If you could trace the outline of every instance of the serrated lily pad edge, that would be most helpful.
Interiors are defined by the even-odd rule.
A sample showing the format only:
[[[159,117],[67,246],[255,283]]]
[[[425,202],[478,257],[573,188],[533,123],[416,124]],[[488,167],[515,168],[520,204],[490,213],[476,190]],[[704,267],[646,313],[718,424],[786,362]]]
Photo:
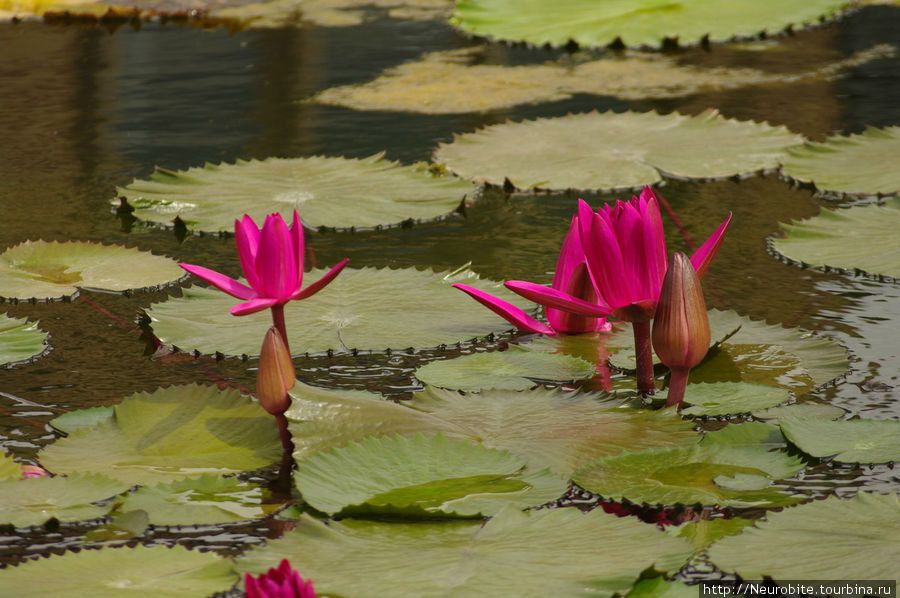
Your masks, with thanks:
[[[50,343],[51,334],[39,327],[39,320],[32,321],[28,318],[17,318],[8,314],[4,314],[10,319],[19,320],[26,324],[31,324],[35,325],[37,331],[43,335],[42,345],[43,349],[38,353],[24,359],[10,362],[0,363],[0,370],[7,369],[12,369],[18,366],[31,364],[52,352],[54,348]],[[9,302],[14,302],[0,296],[0,303]],[[18,304],[18,298],[13,301]]]

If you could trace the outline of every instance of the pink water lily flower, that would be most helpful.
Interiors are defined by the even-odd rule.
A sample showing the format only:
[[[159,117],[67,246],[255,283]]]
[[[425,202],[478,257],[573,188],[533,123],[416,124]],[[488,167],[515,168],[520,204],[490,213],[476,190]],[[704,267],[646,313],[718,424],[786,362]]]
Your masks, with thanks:
[[[548,307],[544,309],[549,325],[532,317],[514,305],[469,285],[458,283],[453,286],[463,291],[523,331],[552,335],[559,333],[578,333],[611,330],[611,325],[602,317],[593,317],[576,314]],[[577,214],[572,219],[569,230],[561,248],[551,288],[588,303],[596,301],[596,293],[590,278],[581,245]]]
[[[201,266],[189,264],[180,264],[182,268],[244,302],[233,306],[230,311],[233,315],[240,316],[253,313],[294,300],[304,299],[318,292],[338,274],[349,260],[343,259],[319,280],[303,289],[302,284],[304,271],[304,235],[299,215],[295,209],[290,230],[280,214],[269,214],[260,230],[251,217],[245,214],[242,219],[235,221],[235,239],[243,272],[249,286],[223,274]]]
[[[316,598],[312,581],[304,581],[298,572],[293,569],[287,559],[282,559],[278,567],[269,569],[267,572],[255,577],[249,574],[245,574],[245,591],[248,598]]]

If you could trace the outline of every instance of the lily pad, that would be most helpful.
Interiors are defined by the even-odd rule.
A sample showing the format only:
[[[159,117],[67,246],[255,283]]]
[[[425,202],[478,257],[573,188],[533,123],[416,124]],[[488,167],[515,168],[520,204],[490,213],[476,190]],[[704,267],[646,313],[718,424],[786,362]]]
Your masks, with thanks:
[[[900,461],[900,422],[881,420],[845,420],[833,421],[818,419],[785,418],[778,421],[784,436],[804,452],[815,457],[832,457],[834,461],[849,463],[878,463]]]
[[[900,175],[894,168],[885,168],[883,164],[900,162],[900,125],[881,129],[870,127],[858,135],[831,137],[822,143],[807,142],[804,146],[792,149],[783,166],[784,174],[797,180],[814,183],[818,189],[830,192],[865,195],[876,194],[895,194],[900,192]]]
[[[415,376],[422,382],[434,386],[465,391],[479,391],[488,389],[525,390],[535,386],[535,381],[553,381],[564,382],[589,378],[595,374],[595,366],[585,360],[567,355],[538,352],[511,345],[508,350],[472,354],[449,360],[435,361],[416,369]]]
[[[652,578],[643,578],[635,584],[633,588],[627,593],[626,598],[695,598],[697,591],[696,587],[689,586],[680,581],[668,581],[663,577],[654,577]]]
[[[441,432],[450,437],[479,442],[488,448],[506,450],[525,459],[531,468],[538,470],[546,467],[563,476],[569,476],[580,466],[600,456],[616,454],[624,450],[640,451],[647,448],[696,444],[700,440],[690,422],[684,421],[671,409],[655,411],[616,407],[604,393],[567,393],[557,390],[539,389],[518,392],[492,391],[469,395],[428,387],[401,406],[367,393],[354,393],[313,388],[298,382],[291,392],[292,406],[286,413],[295,444],[295,460],[300,462],[318,451],[340,446],[367,436]]]
[[[40,454],[40,462],[53,473],[99,472],[130,484],[148,484],[172,481],[188,477],[195,478],[207,473],[222,474],[258,469],[276,461],[282,452],[275,420],[250,398],[233,390],[222,391],[209,386],[187,385],[163,388],[151,393],[135,393],[115,407],[115,417],[89,428],[83,427],[43,449]]]
[[[786,155],[785,149],[802,142],[803,138],[783,128],[762,123],[725,119],[712,109],[695,116],[685,116],[677,113],[595,112],[488,126],[476,132],[456,136],[452,143],[439,145],[433,159],[460,176],[482,183],[501,185],[507,180],[518,189],[621,189],[656,184],[666,175],[700,179],[719,178],[777,167]]]
[[[886,275],[900,280],[900,240],[896,234],[897,228],[900,224],[900,199],[894,198],[881,205],[859,206],[834,210],[824,209],[815,217],[795,223],[780,225],[786,236],[772,240],[772,246],[777,252],[790,259],[810,265],[830,267],[853,271],[861,270],[873,275]],[[878,251],[872,251],[873,242],[878,244]]]
[[[740,424],[730,424],[719,430],[706,432],[700,444],[705,446],[712,445],[735,447],[764,447],[768,449],[777,448],[783,448],[787,446],[787,442],[779,427],[774,424],[759,422],[745,422]]]
[[[735,517],[730,519],[719,518],[686,523],[668,530],[672,535],[686,539],[691,543],[696,551],[704,550],[714,542],[724,537],[740,534],[745,528],[754,524],[754,520]]]
[[[844,416],[846,412],[838,406],[818,403],[795,403],[793,404],[777,407],[773,407],[766,409],[752,412],[753,417],[760,420],[777,420],[787,417],[814,418],[831,420],[838,419]]]
[[[617,456],[602,458],[577,471],[573,480],[586,489],[612,499],[625,499],[638,503],[673,505],[678,504],[695,504],[743,507],[776,507],[794,503],[803,498],[786,494],[770,485],[773,481],[791,476],[803,468],[803,461],[782,452],[769,452],[764,448],[703,445],[684,448],[659,449],[637,453],[624,453]]]
[[[4,453],[0,453],[0,480],[19,480],[23,475],[23,471],[21,465],[10,456]]]
[[[509,330],[511,325],[490,311],[473,307],[472,300],[452,287],[453,283],[464,282],[525,308],[530,304],[505,289],[500,283],[479,279],[476,274],[465,268],[452,272],[435,272],[431,270],[377,268],[345,269],[327,287],[305,301],[286,304],[285,317],[291,348],[312,353],[323,352],[330,349],[394,350],[412,347],[428,347],[469,341],[474,338]],[[202,287],[184,288],[182,297],[151,305],[147,312],[152,321],[153,332],[163,343],[208,354],[219,352],[226,355],[258,356],[263,337],[271,324],[271,317],[267,311],[240,317],[230,316],[229,309],[236,300],[220,291]],[[314,270],[304,275],[314,279],[321,277],[326,270]]]
[[[720,568],[729,572],[736,572],[745,579],[760,579],[765,576],[778,580],[820,579],[892,580],[896,578],[897,564],[900,560],[900,503],[896,494],[884,495],[862,493],[849,500],[833,497],[768,514],[766,520],[736,536],[722,539],[709,548],[710,559]]]
[[[287,219],[296,208],[306,226],[348,229],[397,225],[405,221],[431,220],[445,216],[457,209],[464,198],[475,190],[472,184],[449,176],[435,176],[424,163],[406,167],[385,159],[382,153],[362,159],[317,156],[306,158],[239,161],[234,164],[207,165],[182,171],[156,170],[148,180],[136,180],[117,191],[117,195],[126,197],[136,217],[153,222],[170,222],[177,216],[189,229],[212,232],[232,231],[234,220],[245,213],[261,222],[268,213],[280,213]]]
[[[507,508],[486,523],[389,523],[347,520],[325,524],[303,514],[296,529],[239,559],[237,568],[242,572],[261,573],[287,557],[295,568],[314,580],[318,593],[355,597],[434,598],[452,595],[456,598],[538,598],[581,595],[585,593],[602,598],[626,592],[648,566],[662,572],[678,570],[691,554],[689,545],[633,518],[619,518],[597,509],[586,514],[574,509],[548,509],[526,513]]]
[[[172,549],[162,546],[126,548],[107,548],[99,550],[83,550],[31,561],[0,571],[0,595],[22,598],[43,598],[49,596],[61,598],[121,598],[125,596],[179,598],[194,598],[228,590],[237,580],[232,564],[214,552],[200,552],[175,545]]]
[[[537,506],[559,498],[568,488],[568,481],[546,470],[540,472],[526,471],[524,460],[505,451],[493,450],[461,440],[449,439],[440,434],[429,437],[419,434],[410,437],[397,436],[378,438],[369,437],[327,453],[321,452],[301,463],[294,475],[295,483],[305,500],[313,507],[328,514],[387,514],[417,517],[438,515],[463,516],[493,515],[505,506],[512,505],[521,508]]]
[[[62,242],[47,242],[40,240],[24,242],[5,251],[0,256],[0,298],[49,300],[72,296],[81,288],[120,292],[128,290],[155,289],[172,283],[184,277],[185,273],[174,260],[132,248],[78,241]]]
[[[141,511],[147,512],[149,523],[156,526],[203,525],[226,523],[261,518],[267,513],[262,504],[263,491],[260,487],[231,478],[211,475],[205,475],[195,479],[179,480],[171,483],[142,488],[126,496],[117,509],[122,513]]]
[[[564,0],[548,3],[537,0],[459,0],[451,22],[469,34],[500,40],[523,42],[538,45],[564,46],[571,41],[584,46],[607,46],[619,38],[626,46],[656,46],[667,38],[676,40],[681,44],[695,44],[704,39],[712,41],[727,41],[737,37],[756,36],[764,32],[774,33],[792,26],[797,27],[834,15],[849,5],[846,0],[815,0],[787,5],[777,0],[683,0],[676,5],[645,0],[597,3],[592,0]]]
[[[48,342],[48,334],[39,328],[37,322],[30,322],[25,319],[11,317],[5,314],[0,314],[0,368],[31,360],[49,350]]]
[[[452,0],[280,0],[255,2],[251,1],[237,5],[230,3],[223,8],[211,10],[211,16],[220,18],[237,19],[250,28],[271,28],[297,25],[297,21],[322,27],[343,27],[359,25],[373,18],[372,7],[386,9],[389,18],[414,20],[447,19],[452,12]]]
[[[775,406],[785,402],[790,398],[789,392],[781,388],[738,382],[722,382],[718,383],[704,383],[687,385],[684,402],[690,406],[682,410],[682,415],[699,416],[714,416],[747,413],[757,409],[762,409]]]
[[[104,421],[111,421],[114,416],[115,408],[110,406],[104,406],[102,407],[95,407],[70,411],[54,418],[50,421],[50,425],[55,429],[67,435],[81,428],[91,428]]]
[[[110,511],[110,506],[96,506],[92,504],[109,498],[128,489],[128,484],[97,474],[92,475],[75,475],[68,477],[42,477],[20,480],[0,479],[0,523],[5,523],[20,527],[40,525],[52,518],[66,522],[94,519],[105,516]]]

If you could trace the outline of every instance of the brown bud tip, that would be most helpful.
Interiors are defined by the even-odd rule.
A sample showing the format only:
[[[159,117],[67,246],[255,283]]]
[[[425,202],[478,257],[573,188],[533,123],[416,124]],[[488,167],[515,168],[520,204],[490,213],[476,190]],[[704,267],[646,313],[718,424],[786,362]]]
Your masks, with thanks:
[[[290,354],[284,341],[275,327],[271,327],[267,332],[262,345],[257,380],[257,397],[261,405],[272,415],[284,413],[290,404],[288,392],[293,386],[295,381],[295,370]]]
[[[670,368],[692,368],[702,361],[708,351],[710,339],[709,322],[700,281],[689,259],[682,253],[676,253],[672,258],[663,283],[653,325],[652,336],[653,347],[661,361]]]

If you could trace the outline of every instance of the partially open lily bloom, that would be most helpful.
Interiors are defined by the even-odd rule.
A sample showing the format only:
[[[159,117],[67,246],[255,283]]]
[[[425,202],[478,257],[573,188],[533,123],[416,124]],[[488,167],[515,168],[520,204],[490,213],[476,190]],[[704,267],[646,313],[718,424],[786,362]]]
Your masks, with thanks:
[[[266,333],[262,346],[257,377],[257,398],[262,407],[271,414],[275,415],[284,413],[290,405],[290,398],[287,392],[294,386],[296,375],[290,353],[278,330],[273,326]]]
[[[303,289],[304,259],[304,235],[299,215],[295,209],[290,229],[280,214],[269,214],[260,230],[249,214],[235,221],[235,239],[243,272],[248,284],[244,284],[230,277],[202,266],[187,264],[180,264],[182,268],[244,302],[233,306],[229,312],[238,316],[254,313],[270,307],[283,305],[289,301],[304,299],[318,292],[338,274],[348,261],[344,259],[317,281]]]
[[[267,572],[256,577],[246,573],[244,585],[247,598],[316,598],[312,581],[304,581],[298,572],[293,569],[287,559],[283,559],[277,568],[272,568]]]

